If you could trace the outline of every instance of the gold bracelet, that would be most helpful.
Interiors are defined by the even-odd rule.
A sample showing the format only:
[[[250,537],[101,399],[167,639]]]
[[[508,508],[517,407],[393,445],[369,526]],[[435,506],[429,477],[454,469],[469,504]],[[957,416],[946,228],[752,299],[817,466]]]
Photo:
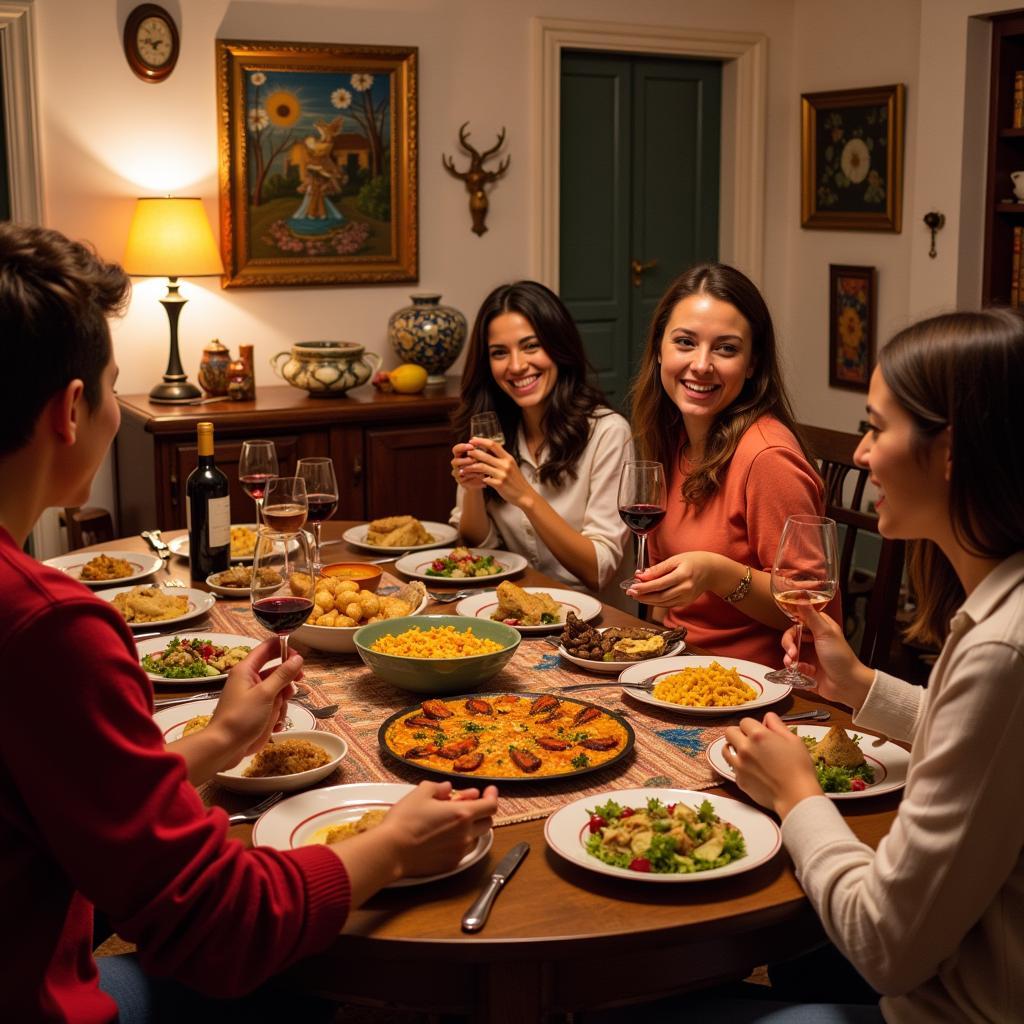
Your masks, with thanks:
[[[729,604],[736,603],[744,599],[749,592],[752,581],[752,569],[747,565],[744,576],[733,591],[722,599]]]

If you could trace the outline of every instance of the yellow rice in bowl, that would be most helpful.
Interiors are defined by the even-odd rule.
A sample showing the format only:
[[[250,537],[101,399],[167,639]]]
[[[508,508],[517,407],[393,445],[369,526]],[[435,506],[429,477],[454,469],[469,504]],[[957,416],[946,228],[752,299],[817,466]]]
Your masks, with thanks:
[[[395,656],[422,659],[444,659],[468,657],[499,652],[503,649],[501,644],[485,638],[475,636],[471,627],[460,633],[453,626],[441,626],[423,630],[419,627],[413,627],[395,636],[387,634],[378,638],[373,644],[371,649],[376,652]]]
[[[744,682],[735,668],[726,668],[716,661],[712,661],[710,665],[689,667],[660,679],[653,689],[653,696],[660,700],[685,707],[729,707],[738,706],[754,700],[757,695],[755,689]]]

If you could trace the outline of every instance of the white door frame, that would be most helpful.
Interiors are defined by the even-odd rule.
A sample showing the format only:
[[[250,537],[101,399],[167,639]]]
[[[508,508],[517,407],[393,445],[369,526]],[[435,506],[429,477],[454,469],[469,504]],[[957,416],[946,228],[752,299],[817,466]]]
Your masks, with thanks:
[[[729,137],[723,137],[721,259],[739,267],[758,284],[763,280],[764,198],[767,98],[767,38],[764,34],[560,19],[534,18],[532,22],[535,93],[532,146],[533,235],[531,249],[534,275],[557,291],[559,278],[559,157],[561,54],[563,49],[589,50],[717,59],[724,61],[723,130],[731,125]]]

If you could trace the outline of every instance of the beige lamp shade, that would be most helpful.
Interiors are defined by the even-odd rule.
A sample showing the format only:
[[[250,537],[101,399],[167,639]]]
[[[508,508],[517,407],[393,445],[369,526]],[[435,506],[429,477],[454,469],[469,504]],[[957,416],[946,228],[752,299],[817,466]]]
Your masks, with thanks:
[[[198,198],[138,198],[130,230],[123,263],[125,271],[132,276],[188,277],[219,275],[223,273],[223,264],[202,201]]]

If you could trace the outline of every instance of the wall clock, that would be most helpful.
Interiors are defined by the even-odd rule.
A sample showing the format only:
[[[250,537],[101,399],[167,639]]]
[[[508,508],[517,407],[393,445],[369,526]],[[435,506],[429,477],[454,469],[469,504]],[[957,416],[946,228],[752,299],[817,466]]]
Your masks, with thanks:
[[[154,4],[142,4],[133,9],[126,20],[123,41],[126,58],[133,72],[144,81],[156,83],[165,80],[175,67],[179,53],[179,34],[173,18],[164,8]]]

